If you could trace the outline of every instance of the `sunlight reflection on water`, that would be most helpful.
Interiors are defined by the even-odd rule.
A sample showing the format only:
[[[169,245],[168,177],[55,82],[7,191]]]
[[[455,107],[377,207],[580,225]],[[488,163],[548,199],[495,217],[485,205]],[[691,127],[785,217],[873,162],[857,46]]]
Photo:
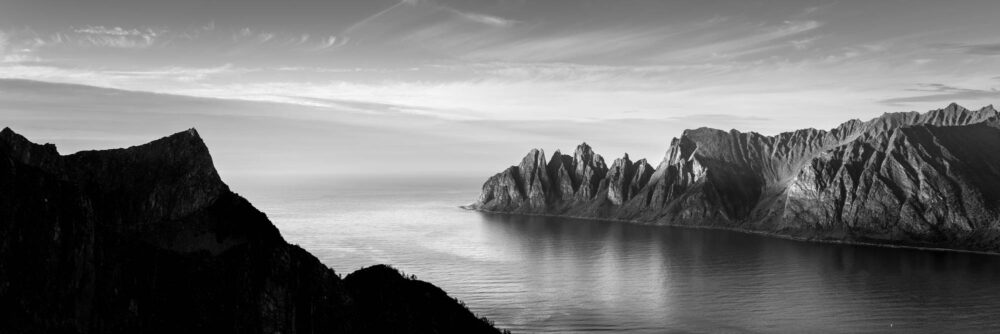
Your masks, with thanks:
[[[270,216],[288,241],[299,244],[343,275],[363,266],[386,263],[438,285],[477,312],[516,332],[567,332],[608,331],[697,333],[706,332],[800,332],[823,333],[860,332],[1000,332],[1000,280],[1000,256],[807,243],[720,231],[647,226],[557,218],[485,214],[458,209],[478,196],[477,179],[397,180],[329,180],[275,185],[233,182],[233,187]]]

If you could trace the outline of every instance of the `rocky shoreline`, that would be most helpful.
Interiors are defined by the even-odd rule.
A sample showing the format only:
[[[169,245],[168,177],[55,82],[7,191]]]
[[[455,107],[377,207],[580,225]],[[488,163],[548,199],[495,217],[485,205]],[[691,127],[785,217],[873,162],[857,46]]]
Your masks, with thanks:
[[[456,207],[464,210],[489,214],[534,217],[548,217],[574,219],[601,222],[609,222],[651,226],[657,226],[711,230],[735,232],[757,236],[809,243],[818,243],[840,245],[867,246],[873,247],[929,251],[973,254],[995,256],[1000,256],[1000,252],[992,252],[956,249],[881,243],[872,243],[852,241],[826,239],[804,238],[762,231],[746,230],[736,228],[717,226],[682,225],[662,224],[632,220],[613,219],[538,213],[514,213],[498,211],[492,211],[475,208],[470,205],[464,205]]]

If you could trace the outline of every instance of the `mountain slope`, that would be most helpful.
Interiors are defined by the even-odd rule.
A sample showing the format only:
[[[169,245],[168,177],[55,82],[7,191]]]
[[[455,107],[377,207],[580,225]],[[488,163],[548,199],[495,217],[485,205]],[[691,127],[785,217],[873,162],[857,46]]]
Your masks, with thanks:
[[[83,152],[61,157],[52,144],[36,145],[7,128],[0,132],[0,235],[0,314],[0,332],[48,333],[165,332],[232,332],[261,333],[370,332],[372,328],[396,332],[499,332],[431,284],[408,279],[386,266],[370,267],[343,279],[303,249],[287,243],[265,215],[227,187],[219,178],[205,144],[193,129],[128,149]]]
[[[577,187],[572,195],[560,184],[580,184],[574,178],[549,169],[550,184],[540,184],[536,188],[564,190],[533,194],[534,201],[524,201],[528,194],[509,191],[503,197],[496,189],[521,189],[520,180],[498,174],[485,183],[482,196],[470,208],[488,211],[546,214],[628,220],[645,223],[715,227],[766,233],[808,239],[876,243],[1000,252],[1000,129],[997,111],[991,106],[973,111],[954,105],[924,113],[890,113],[866,122],[851,120],[830,131],[807,129],[772,136],[704,128],[688,130],[672,141],[663,161],[651,173],[644,164],[634,168],[627,156],[617,160],[611,169],[593,166],[597,193],[581,193]],[[552,159],[571,171],[586,162],[556,158],[558,153]],[[514,176],[525,169],[525,162],[504,172]],[[598,158],[585,143],[576,150]],[[544,160],[544,153],[534,149],[535,160]]]

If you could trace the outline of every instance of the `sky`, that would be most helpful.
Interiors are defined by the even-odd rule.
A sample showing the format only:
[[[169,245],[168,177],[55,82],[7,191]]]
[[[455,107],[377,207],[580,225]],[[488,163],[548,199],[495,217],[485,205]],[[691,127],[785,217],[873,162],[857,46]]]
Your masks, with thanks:
[[[516,162],[532,147],[569,151],[585,140],[610,161],[624,153],[659,162],[669,142],[686,128],[709,127],[775,134],[801,128],[830,128],[852,118],[868,119],[886,112],[938,109],[954,101],[972,109],[1000,102],[1000,1],[886,1],[408,0],[331,1],[327,0],[201,0],[145,1],[129,0],[0,0],[0,122],[38,142],[55,142],[62,152],[130,146],[195,126],[207,141],[222,175],[414,173],[487,175]]]

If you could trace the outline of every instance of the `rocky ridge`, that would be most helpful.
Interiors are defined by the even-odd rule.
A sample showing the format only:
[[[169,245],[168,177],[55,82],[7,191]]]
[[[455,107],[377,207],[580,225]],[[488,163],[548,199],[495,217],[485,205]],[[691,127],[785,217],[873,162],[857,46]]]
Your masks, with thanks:
[[[439,333],[500,333],[434,285],[402,276],[398,271],[382,265],[365,268],[342,278],[302,248],[287,243],[266,216],[228,188],[217,173],[206,145],[194,129],[131,148],[60,155],[53,144],[37,145],[7,128],[0,131],[0,308],[0,333],[175,333],[179,332],[290,333],[336,332],[341,333],[402,332]]]
[[[495,212],[556,215],[633,221],[643,223],[723,228],[804,239],[1000,252],[1000,168],[1000,122],[993,106],[971,111],[953,103],[945,108],[927,112],[888,113],[869,121],[851,120],[831,130],[805,129],[771,136],[706,128],[687,130],[671,141],[664,160],[654,169],[643,160],[632,163],[627,154],[607,167],[587,143],[580,145],[571,159],[557,151],[542,170],[544,151],[534,149],[522,163],[488,179],[478,200],[467,208]]]

